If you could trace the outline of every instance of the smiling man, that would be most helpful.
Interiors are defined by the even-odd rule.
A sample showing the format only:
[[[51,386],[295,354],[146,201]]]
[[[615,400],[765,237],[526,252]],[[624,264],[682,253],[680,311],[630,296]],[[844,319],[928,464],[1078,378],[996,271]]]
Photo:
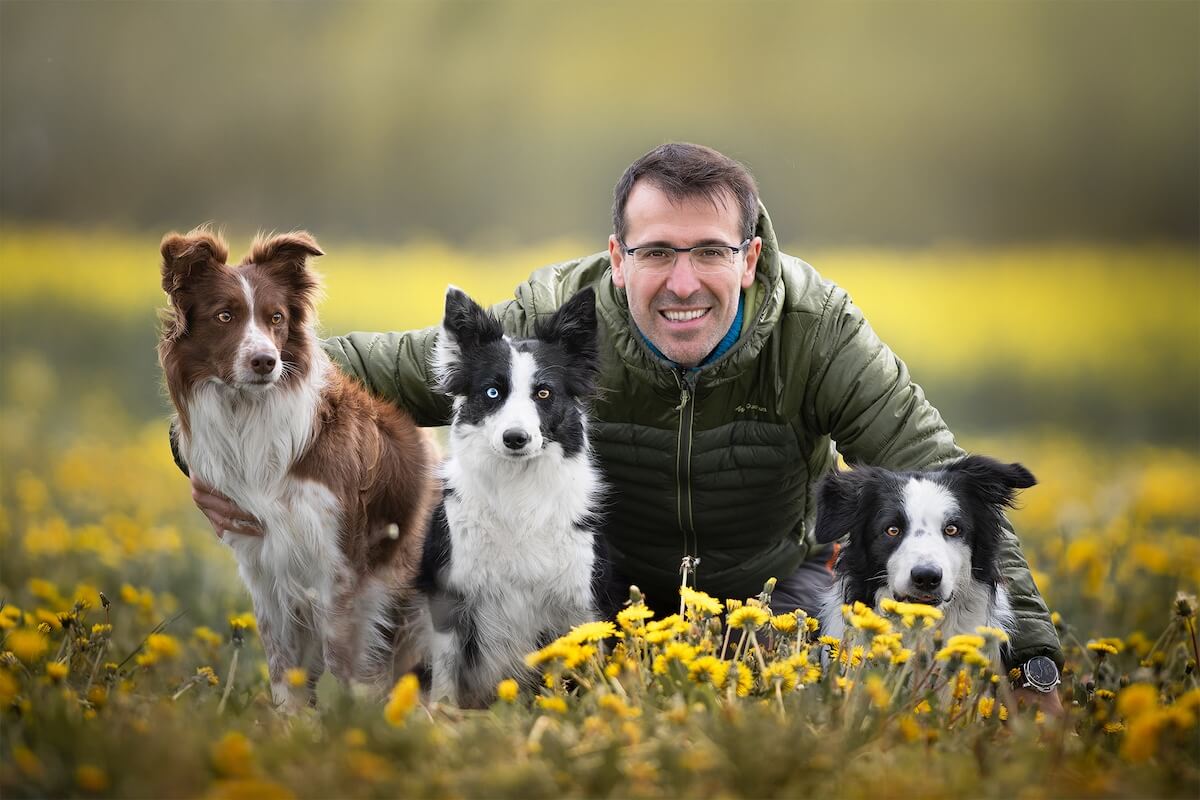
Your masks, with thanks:
[[[613,225],[607,251],[538,270],[495,310],[509,335],[523,336],[578,290],[588,285],[596,289],[604,366],[589,435],[611,490],[602,527],[621,582],[638,584],[657,608],[674,608],[681,579],[721,598],[755,596],[769,576],[779,579],[772,599],[776,610],[800,608],[816,615],[820,594],[830,583],[829,552],[813,543],[814,485],[835,466],[838,451],[850,463],[901,469],[929,468],[964,455],[940,416],[898,358],[877,337],[845,292],[798,258],[782,254],[752,177],[743,165],[709,148],[676,142],[653,149],[628,168],[615,189]],[[450,410],[429,369],[437,328],[401,333],[355,333],[325,341],[327,353],[375,392],[407,408],[421,425],[445,425]],[[1059,640],[1014,535],[1008,530],[999,557],[1017,620],[1009,666],[1062,661]],[[202,486],[193,486],[197,501],[217,530],[254,534],[253,521]]]

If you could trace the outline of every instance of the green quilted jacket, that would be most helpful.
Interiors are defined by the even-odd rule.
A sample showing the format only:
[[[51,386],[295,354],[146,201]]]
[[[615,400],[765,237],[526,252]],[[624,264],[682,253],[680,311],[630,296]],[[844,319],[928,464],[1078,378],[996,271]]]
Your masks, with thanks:
[[[594,403],[590,438],[611,490],[604,531],[617,569],[640,586],[678,586],[682,558],[697,557],[696,586],[721,598],[757,595],[766,577],[790,575],[810,552],[816,482],[834,467],[837,448],[847,461],[898,469],[927,468],[965,454],[901,361],[877,337],[846,293],[801,260],[780,253],[769,217],[761,211],[757,231],[764,241],[755,283],[746,293],[743,329],[732,349],[700,370],[682,373],[651,351],[633,325],[624,291],[613,285],[607,252],[540,269],[516,290],[516,297],[493,308],[511,335],[530,336],[534,320],[547,316],[582,286],[595,286],[601,330],[602,390]],[[376,393],[407,408],[422,426],[447,424],[450,404],[435,390],[430,361],[438,328],[401,333],[352,333],[323,343],[332,358]],[[1020,630],[1012,640],[1014,664],[1043,653],[1062,663],[1058,638],[1014,535],[1010,534],[1000,557]]]

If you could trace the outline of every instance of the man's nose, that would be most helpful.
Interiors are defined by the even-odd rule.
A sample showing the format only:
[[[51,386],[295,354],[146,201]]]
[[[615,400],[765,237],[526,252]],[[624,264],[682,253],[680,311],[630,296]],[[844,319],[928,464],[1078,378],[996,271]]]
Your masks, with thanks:
[[[665,288],[678,297],[688,297],[701,289],[702,285],[691,262],[690,253],[678,253],[674,264],[668,277]]]

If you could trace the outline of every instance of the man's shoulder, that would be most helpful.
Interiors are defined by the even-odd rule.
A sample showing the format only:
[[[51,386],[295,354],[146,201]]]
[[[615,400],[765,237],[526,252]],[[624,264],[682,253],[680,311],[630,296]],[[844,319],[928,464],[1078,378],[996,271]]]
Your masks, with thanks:
[[[833,302],[846,293],[836,283],[824,277],[812,266],[800,258],[780,252],[780,277],[783,287],[782,310],[784,314],[822,316]]]
[[[516,296],[526,310],[534,315],[550,313],[579,290],[588,286],[595,286],[605,278],[611,265],[607,251],[545,266],[534,271],[526,282],[517,287]]]

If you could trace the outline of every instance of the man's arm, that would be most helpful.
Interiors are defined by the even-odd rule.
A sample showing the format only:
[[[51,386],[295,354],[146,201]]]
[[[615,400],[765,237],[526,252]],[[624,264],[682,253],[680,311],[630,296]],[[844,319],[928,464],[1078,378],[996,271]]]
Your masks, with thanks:
[[[449,401],[436,387],[431,362],[439,328],[431,327],[407,332],[379,333],[354,332],[344,336],[332,337],[321,342],[322,349],[342,370],[362,383],[374,394],[398,405],[408,411],[420,427],[447,425],[450,407]]]
[[[964,455],[936,409],[927,401],[921,388],[912,381],[905,365],[877,336],[844,291],[833,285],[830,290],[811,352],[810,377],[803,405],[817,430],[829,433],[848,463],[873,465],[894,469],[919,469],[931,467]],[[1048,655],[1062,666],[1061,646],[1047,608],[1036,587],[1017,538],[1008,526],[997,556],[1018,623],[1010,644],[1010,665],[1019,665],[1035,655]]]

